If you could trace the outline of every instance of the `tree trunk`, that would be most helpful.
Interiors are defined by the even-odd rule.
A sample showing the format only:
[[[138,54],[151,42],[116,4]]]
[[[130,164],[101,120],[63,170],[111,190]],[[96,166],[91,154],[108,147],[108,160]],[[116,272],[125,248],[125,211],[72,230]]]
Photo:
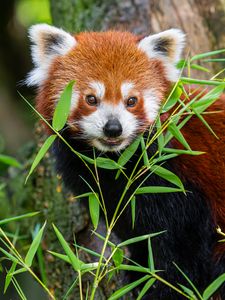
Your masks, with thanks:
[[[184,30],[187,34],[188,45],[186,53],[194,54],[223,47],[225,38],[223,34],[225,23],[225,5],[224,0],[151,0],[110,0],[106,1],[98,0],[50,0],[53,24],[73,32],[84,30],[104,30],[111,28],[129,30],[138,34],[146,34],[160,31],[173,27],[178,27]],[[22,205],[28,207],[27,202],[32,203],[34,208],[43,212],[43,219],[48,219],[48,224],[55,223],[67,241],[74,242],[74,233],[78,242],[88,247],[97,249],[102,246],[95,240],[90,238],[90,230],[88,214],[81,201],[75,200],[70,193],[63,188],[60,177],[55,173],[54,164],[54,158],[50,155],[40,163],[25,189],[21,188],[25,172],[14,175],[14,185],[10,187],[14,199]],[[74,271],[63,262],[49,254],[45,254],[45,258],[48,281],[48,285],[55,295],[57,299],[61,299],[75,278]],[[50,225],[47,230],[44,246],[47,249],[62,253],[62,249]],[[117,281],[111,281],[106,288],[100,287],[96,299],[107,299],[112,291],[121,284]],[[37,132],[37,143],[39,148],[43,141],[42,132],[38,127]],[[78,290],[73,290],[71,299],[79,299]],[[104,227],[102,223],[99,230],[104,231]],[[91,261],[91,257],[85,256],[86,259]],[[127,299],[133,299],[130,294]],[[85,255],[81,251],[80,256]],[[127,280],[123,276],[122,281]]]

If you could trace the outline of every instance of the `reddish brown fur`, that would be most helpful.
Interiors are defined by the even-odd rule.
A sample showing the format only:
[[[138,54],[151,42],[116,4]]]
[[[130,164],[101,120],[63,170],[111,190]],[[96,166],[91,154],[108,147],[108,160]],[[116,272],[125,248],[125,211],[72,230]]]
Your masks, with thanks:
[[[218,226],[220,226],[223,232],[225,231],[225,95],[222,95],[219,100],[212,105],[208,111],[219,111],[221,112],[205,115],[204,116],[205,119],[213,129],[219,138],[220,139],[215,138],[197,117],[193,117],[190,122],[185,125],[182,131],[184,136],[187,140],[191,148],[191,149],[206,152],[205,154],[198,156],[189,156],[183,155],[176,158],[176,167],[180,170],[180,174],[183,174],[183,182],[186,178],[191,181],[196,185],[203,188],[205,193],[209,199],[214,216],[215,221]],[[225,243],[218,245],[217,251],[224,255],[225,253]],[[181,148],[181,145],[175,140],[173,140],[173,146],[176,148]]]
[[[93,112],[95,108],[88,106],[85,101],[85,95],[95,92],[87,85],[92,81],[100,81],[104,83],[106,89],[104,101],[113,104],[117,104],[122,101],[121,88],[121,84],[126,81],[130,81],[134,83],[136,92],[139,97],[138,106],[129,110],[142,119],[146,119],[143,108],[142,91],[147,88],[155,88],[160,99],[162,99],[170,85],[166,78],[163,63],[155,59],[149,60],[145,54],[137,48],[137,43],[140,38],[128,32],[117,32],[111,31],[99,33],[92,32],[90,33],[81,33],[75,36],[78,43],[76,47],[70,51],[67,55],[56,58],[50,69],[48,78],[41,89],[37,99],[37,108],[47,119],[51,119],[57,98],[65,86],[70,80],[75,79],[76,83],[75,88],[81,93],[80,102],[77,108],[70,117],[70,121],[76,120],[82,116],[88,115]]]

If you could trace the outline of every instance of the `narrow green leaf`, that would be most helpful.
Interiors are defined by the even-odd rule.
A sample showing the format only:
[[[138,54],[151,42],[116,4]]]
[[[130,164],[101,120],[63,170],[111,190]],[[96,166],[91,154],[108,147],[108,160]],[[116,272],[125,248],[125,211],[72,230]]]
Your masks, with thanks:
[[[122,249],[118,248],[116,248],[116,250],[112,257],[114,263],[116,267],[120,266],[122,264],[124,256],[124,253]]]
[[[98,196],[97,194],[91,193],[89,196],[89,209],[92,222],[93,226],[94,226],[94,230],[96,230],[98,226],[99,220],[99,214],[100,208]]]
[[[194,297],[194,292],[188,288],[183,285],[178,283],[178,284],[186,294],[192,297],[192,298],[192,299],[196,299],[197,298],[193,298]]]
[[[133,196],[130,202],[131,204],[131,210],[132,224],[132,229],[134,229],[135,221],[135,217],[136,203],[136,198],[137,197]]]
[[[190,146],[189,145],[185,139],[183,135],[176,125],[174,123],[170,123],[168,127],[168,129],[175,138],[183,145],[186,149],[191,150]]]
[[[64,254],[59,253],[52,251],[48,250],[49,253],[58,258],[70,264],[71,266],[71,262],[68,256]]]
[[[146,150],[146,146],[143,136],[141,138],[141,145],[143,156],[144,165],[148,168],[150,167],[150,165],[148,155]],[[159,121],[159,118],[158,119]]]
[[[114,300],[119,299],[124,295],[126,294],[139,285],[143,282],[150,278],[150,275],[145,275],[144,277],[126,285],[118,290],[110,296],[108,300]]]
[[[213,59],[205,59],[202,61],[207,62],[225,62],[225,58],[217,58]]]
[[[38,212],[31,212],[33,213],[29,213],[18,216],[8,218],[1,220],[0,221],[0,225],[1,225],[15,221],[17,221],[23,219],[32,217],[37,215],[38,214],[40,213]]]
[[[142,298],[150,288],[155,283],[156,279],[154,278],[150,278],[146,283],[140,292],[137,298],[137,300],[141,300]]]
[[[69,258],[72,265],[75,271],[79,271],[80,270],[83,263],[82,261],[77,258],[75,254],[71,249],[67,242],[65,240],[63,236],[54,224],[52,224],[54,230],[58,238],[60,243],[64,250],[66,254]]]
[[[74,245],[75,247],[80,249],[92,255],[100,258],[102,256],[100,254],[94,251],[82,246],[78,245],[74,243]]]
[[[148,275],[150,271],[149,268],[146,268],[141,266],[129,265],[125,264],[122,264],[116,269],[121,270],[135,272],[148,273]]]
[[[169,153],[181,154],[194,155],[194,156],[197,155],[201,155],[205,153],[205,152],[200,151],[186,150],[181,149],[169,148],[163,148],[162,152]]]
[[[147,187],[142,187],[137,189],[135,193],[136,195],[139,194],[143,194],[154,193],[152,194],[159,193],[167,193],[180,192],[184,192],[183,189],[170,187],[158,186],[145,186]]]
[[[162,167],[162,166],[155,165],[150,168],[150,169],[152,172],[168,181],[179,187],[182,191],[184,191],[184,187],[179,177],[172,172]]]
[[[206,300],[210,299],[210,298],[218,289],[225,281],[225,273],[221,275],[210,284],[205,290],[203,294],[203,299]]]
[[[193,69],[194,69],[205,72],[210,72],[210,70],[209,69],[197,64],[192,64],[189,66]]]
[[[57,131],[61,130],[65,125],[67,121],[68,116],[70,111],[72,94],[73,86],[75,82],[74,80],[68,83],[63,91],[57,104],[54,113],[52,123],[53,128]]]
[[[19,274],[26,272],[27,272],[27,268],[23,267],[19,269],[12,273],[13,276]]]
[[[19,261],[18,260],[18,259],[8,252],[2,248],[0,248],[0,251],[8,258],[13,262],[17,263],[17,265]]]
[[[84,198],[88,197],[92,194],[94,193],[92,192],[88,192],[77,196],[74,197],[77,199]]]
[[[182,93],[182,90],[178,85],[170,96],[169,99],[166,100],[164,106],[163,104],[162,113],[168,112],[178,101],[179,100]]]
[[[105,169],[113,170],[116,169],[120,169],[123,167],[113,160],[108,158],[99,157],[97,158],[96,159],[96,163],[97,167]]]
[[[26,255],[25,260],[25,264],[28,265],[29,268],[32,264],[33,259],[41,242],[43,233],[44,231],[45,225],[46,227],[46,221],[44,224],[38,232],[33,240],[29,249]]]
[[[117,163],[122,167],[129,161],[136,151],[140,143],[141,137],[140,135],[138,138],[134,140],[134,142],[127,147],[122,153],[119,158]],[[116,175],[115,179],[119,179],[118,178],[121,172],[119,169]]]
[[[224,85],[224,82],[222,82],[214,80],[204,80],[189,78],[185,77],[181,77],[180,79],[184,84],[188,83],[193,84],[210,85],[218,86],[220,85]]]
[[[53,143],[57,136],[58,135],[53,135],[49,136],[39,151],[34,161],[33,162],[29,172],[26,178],[25,183],[26,183],[28,179],[34,170],[46,153],[49,149]]]
[[[5,164],[8,165],[19,168],[21,168],[21,164],[14,158],[10,156],[6,155],[0,154],[0,162]]]
[[[153,252],[151,244],[151,238],[149,238],[148,241],[148,258],[149,268],[152,273],[156,272],[155,271],[154,261]]]
[[[13,275],[12,275],[16,268],[17,264],[16,262],[13,262],[11,266],[11,267],[7,273],[5,281],[4,290],[4,294],[6,293],[7,289],[11,282],[12,278]]]
[[[198,60],[206,57],[211,56],[217,55],[225,52],[225,49],[221,49],[219,50],[212,51],[204,53],[203,53],[196,55],[191,58],[191,61]]]
[[[121,247],[126,246],[130,244],[136,243],[147,239],[150,238],[157,236],[167,231],[160,231],[160,232],[144,235],[132,238],[122,242],[123,243],[118,244],[118,247]]]
[[[223,92],[225,88],[225,84],[218,86],[209,91],[208,93],[204,95],[197,101],[192,104],[192,108],[194,108],[198,113],[202,113],[203,112],[217,100],[218,100],[220,96]]]

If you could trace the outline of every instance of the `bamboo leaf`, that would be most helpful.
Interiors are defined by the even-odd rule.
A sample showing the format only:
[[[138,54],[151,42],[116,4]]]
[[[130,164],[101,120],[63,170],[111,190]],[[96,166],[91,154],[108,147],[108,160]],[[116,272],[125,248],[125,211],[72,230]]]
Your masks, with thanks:
[[[140,292],[137,298],[137,300],[141,300],[142,298],[154,283],[155,283],[156,279],[157,278],[150,278],[146,283]]]
[[[73,86],[75,82],[74,80],[68,83],[63,91],[57,104],[54,113],[52,123],[53,128],[57,131],[61,130],[65,125],[67,121],[68,116],[70,111],[72,94]]]
[[[158,186],[146,186],[148,187],[144,187],[138,188],[135,194],[137,195],[138,194],[143,194],[154,193],[152,194],[159,193],[168,193],[179,192],[183,192],[183,189],[170,187]]]
[[[122,264],[124,255],[123,250],[119,248],[116,248],[116,250],[112,257],[114,263],[116,267],[120,266]]]
[[[144,277],[126,285],[118,290],[110,296],[108,300],[112,300],[121,299],[122,296],[126,294],[139,285],[143,282],[150,278],[150,275],[145,275]]]
[[[25,183],[26,183],[28,179],[34,170],[46,153],[49,149],[53,143],[57,136],[58,135],[53,135],[49,136],[39,151],[36,157],[33,162],[29,172],[26,178]]]
[[[206,57],[211,56],[217,55],[225,52],[225,49],[221,49],[219,50],[212,51],[204,53],[203,53],[196,55],[191,58],[191,61],[198,60]]]
[[[7,273],[5,281],[4,290],[4,294],[5,294],[7,290],[9,285],[10,285],[12,278],[13,275],[12,275],[16,268],[17,264],[16,262],[13,262],[11,266],[11,267]]]
[[[155,165],[150,168],[150,169],[152,172],[168,181],[179,187],[182,191],[184,191],[184,187],[179,177],[172,172],[162,167],[162,166]]]
[[[141,140],[141,136],[138,137],[138,138],[134,140],[134,142],[127,147],[122,153],[119,158],[117,163],[122,167],[129,161],[136,151],[139,145]],[[121,172],[119,169],[116,175],[115,179],[119,179],[118,178]]]
[[[0,162],[5,164],[11,166],[19,168],[21,168],[21,164],[14,158],[10,156],[6,155],[0,154]]]
[[[203,294],[203,299],[206,300],[210,299],[210,298],[218,289],[225,281],[225,273],[221,275],[210,284],[205,290]]]
[[[169,153],[181,154],[194,155],[194,156],[197,155],[201,155],[205,153],[205,152],[200,151],[186,150],[181,149],[167,148],[163,148],[162,152]]]
[[[44,231],[45,225],[46,227],[46,221],[44,224],[38,232],[34,238],[28,251],[25,258],[25,264],[28,265],[29,268],[32,264],[33,259],[41,242],[43,233]]]
[[[222,82],[214,80],[203,80],[191,78],[183,77],[180,78],[180,79],[184,84],[188,83],[193,84],[210,85],[218,86],[220,85],[224,85],[224,82]]]
[[[170,123],[168,127],[168,129],[175,138],[183,145],[186,149],[191,150],[190,146],[189,145],[185,139],[183,135],[176,125],[174,123]]]
[[[123,243],[117,244],[119,245],[116,247],[121,247],[126,246],[130,244],[136,243],[147,239],[150,238],[157,236],[167,231],[160,231],[160,232],[144,235],[132,238],[122,242]]]
[[[170,97],[165,103],[163,106],[162,111],[162,113],[168,112],[178,101],[179,100],[182,93],[182,90],[178,85],[173,92]]]
[[[132,224],[132,229],[134,229],[135,221],[135,217],[136,203],[136,198],[137,197],[133,196],[130,202],[131,204],[131,210]]]
[[[93,226],[94,226],[94,230],[96,230],[98,226],[99,220],[99,213],[100,209],[98,195],[94,193],[91,193],[89,196],[89,209],[92,222]]]
[[[40,213],[38,212],[33,212],[25,214],[18,216],[12,217],[1,220],[0,221],[0,225],[1,225],[15,221],[17,221],[23,219],[32,217],[37,215],[38,214]]]
[[[77,258],[74,252],[73,252],[61,233],[53,223],[52,225],[57,237],[58,237],[60,243],[69,259],[75,271],[77,271],[81,270],[81,265],[82,267],[83,262]]]

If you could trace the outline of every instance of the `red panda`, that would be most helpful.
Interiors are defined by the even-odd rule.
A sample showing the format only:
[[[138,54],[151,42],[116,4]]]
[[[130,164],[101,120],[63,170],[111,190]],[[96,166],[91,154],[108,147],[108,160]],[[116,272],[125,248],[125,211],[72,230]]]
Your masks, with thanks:
[[[140,37],[128,32],[111,31],[105,32],[86,32],[73,35],[52,26],[41,24],[30,27],[30,36],[32,43],[32,56],[35,67],[29,74],[26,81],[28,85],[39,87],[36,102],[37,109],[50,123],[59,96],[66,84],[72,80],[76,81],[72,95],[70,112],[67,122],[67,130],[63,131],[64,136],[77,151],[92,154],[92,146],[101,155],[117,159],[119,152],[126,148],[141,133],[145,132],[155,120],[163,100],[171,88],[171,83],[177,80],[179,73],[176,66],[185,43],[185,35],[181,30],[173,29],[145,37]],[[178,283],[187,284],[172,263],[177,263],[184,272],[202,292],[210,282],[225,271],[224,246],[218,247],[216,229],[216,225],[225,231],[225,160],[224,153],[225,147],[224,122],[225,97],[223,96],[209,109],[224,110],[221,114],[209,114],[206,118],[220,139],[214,140],[198,119],[194,118],[182,131],[192,149],[200,150],[207,153],[201,156],[193,157],[184,155],[168,161],[165,166],[181,177],[187,190],[192,191],[186,195],[180,193],[141,195],[137,196],[135,229],[132,229],[129,207],[114,229],[120,237],[124,238],[166,230],[165,234],[156,238],[153,242],[153,250],[157,269],[163,270],[162,277],[174,284]],[[96,184],[81,162],[64,144],[57,141],[53,150],[57,158],[57,169],[62,175],[66,185],[76,194],[87,192],[88,188],[81,178],[82,176],[94,189]],[[122,176],[114,185],[115,175],[112,171],[100,169],[99,174],[108,214],[111,218],[126,181]],[[182,297],[158,281],[145,299],[177,300]],[[147,265],[147,245],[143,242],[143,246],[131,247],[132,258],[139,263]],[[147,185],[167,185],[163,179],[153,174],[146,181]],[[141,150],[139,149],[125,167],[130,174]],[[179,147],[177,140],[172,140],[169,147]],[[154,144],[149,151],[149,155],[153,154],[156,146]],[[224,287],[220,292],[221,299],[225,299]]]

